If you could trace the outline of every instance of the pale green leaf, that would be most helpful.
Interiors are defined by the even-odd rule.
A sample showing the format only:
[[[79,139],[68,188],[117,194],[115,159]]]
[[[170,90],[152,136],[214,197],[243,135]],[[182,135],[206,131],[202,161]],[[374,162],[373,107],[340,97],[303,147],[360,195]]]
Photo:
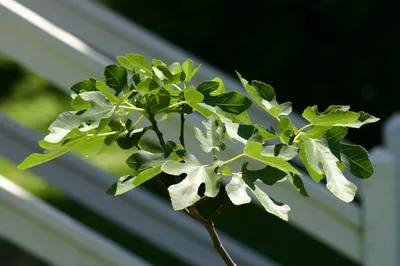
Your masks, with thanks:
[[[266,211],[286,221],[288,220],[288,213],[290,209],[289,206],[283,204],[281,205],[276,204],[267,194],[258,187],[256,183],[248,180],[242,177],[241,173],[235,173],[230,181],[226,187],[226,191],[228,196],[234,205],[240,205],[248,203],[252,200],[247,193],[246,189],[248,188],[255,196],[259,201]]]
[[[126,57],[128,61],[128,64],[131,65],[136,68],[140,70],[139,71],[146,75],[150,77],[152,76],[152,68],[151,66],[144,56],[137,54],[129,53],[131,54],[126,54]]]
[[[54,159],[66,153],[72,149],[77,147],[87,139],[87,138],[83,136],[69,141],[65,144],[57,149],[58,150],[53,151],[50,153],[43,154],[33,153],[22,162],[18,165],[18,169],[24,170],[35,166],[49,161]],[[44,144],[42,141],[42,145]],[[50,146],[45,145],[48,147]]]
[[[225,150],[226,146],[223,141],[226,130],[224,125],[216,119],[215,116],[210,116],[202,122],[206,130],[206,137],[199,128],[195,127],[194,130],[194,135],[199,142],[201,147],[204,152],[208,153],[212,151],[221,151]]]
[[[301,137],[301,144],[300,149],[304,151],[304,156],[300,156],[305,163],[307,170],[311,169],[310,175],[318,174],[320,176],[325,174],[327,179],[327,188],[337,197],[346,202],[349,202],[353,200],[356,192],[356,186],[345,178],[337,164],[340,162],[330,150],[326,135],[325,135],[318,139],[313,139],[309,138],[303,134]],[[319,167],[321,163],[323,170]]]
[[[300,172],[284,159],[278,157],[272,156],[266,156],[262,154],[263,147],[261,143],[250,141],[248,141],[244,149],[244,151],[245,155],[251,158],[264,163],[285,172],[291,172],[296,174],[301,175]]]
[[[178,176],[182,174],[186,174],[186,176],[179,184],[171,185],[168,189],[174,210],[181,210],[190,206],[197,202],[201,198],[198,194],[198,190],[201,184],[205,183],[205,196],[210,197],[215,197],[219,191],[219,184],[220,176],[217,175],[215,171],[221,161],[215,161],[208,165],[203,165],[192,155],[186,152],[183,157],[184,162],[168,161],[162,165],[162,171],[169,174]]]
[[[46,136],[44,140],[48,142],[55,143],[60,141],[73,129],[78,128],[82,132],[86,132],[92,129],[99,127],[101,120],[106,118],[110,118],[113,113],[115,109],[115,106],[109,102],[107,98],[100,92],[86,92],[79,94],[80,97],[91,104],[91,107],[83,112],[84,113],[73,111],[64,112],[50,125],[49,129],[50,133]]]
[[[119,98],[112,93],[110,89],[107,85],[107,84],[101,81],[96,81],[96,87],[99,91],[105,95],[110,102],[114,104],[118,104],[120,100],[119,99]]]
[[[304,111],[302,115],[305,119],[315,126],[327,127],[338,126],[346,126],[350,123],[357,121],[360,116],[360,114],[354,112],[348,111],[340,106],[335,106],[336,108],[329,107],[325,112],[319,114],[317,106],[307,107]]]

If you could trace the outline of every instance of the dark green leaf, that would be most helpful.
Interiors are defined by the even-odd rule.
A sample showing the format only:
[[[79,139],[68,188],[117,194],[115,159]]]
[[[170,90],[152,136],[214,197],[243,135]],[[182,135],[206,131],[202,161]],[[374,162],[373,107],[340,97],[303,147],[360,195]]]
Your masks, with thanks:
[[[276,168],[270,166],[266,166],[265,168],[257,170],[248,170],[247,167],[248,163],[247,162],[243,164],[241,171],[242,173],[242,177],[248,185],[250,187],[252,187],[254,182],[257,180],[261,180],[264,184],[271,186],[282,179],[287,176],[287,173]]]
[[[71,87],[71,90],[77,94],[81,93],[82,92],[92,91],[96,91],[96,87],[95,86],[96,80],[92,78],[91,79],[85,80],[82,81],[75,84]]]
[[[309,196],[306,190],[303,182],[300,176],[290,173],[291,174],[287,175],[287,178],[289,181],[296,189],[301,195],[305,197],[309,197]]]
[[[133,129],[127,130],[124,132],[118,137],[117,142],[118,146],[123,149],[130,149],[138,144],[143,135],[144,135],[149,128],[145,127],[147,128]]]
[[[372,176],[374,172],[372,164],[369,158],[368,152],[362,147],[358,145],[342,144],[340,150],[341,156],[341,161],[350,172],[355,176],[359,178],[366,179]]]
[[[110,65],[105,68],[104,74],[106,82],[107,85],[115,90],[115,95],[117,95],[123,90],[126,85],[127,87],[127,72],[125,68],[124,67],[120,67],[116,65]]]

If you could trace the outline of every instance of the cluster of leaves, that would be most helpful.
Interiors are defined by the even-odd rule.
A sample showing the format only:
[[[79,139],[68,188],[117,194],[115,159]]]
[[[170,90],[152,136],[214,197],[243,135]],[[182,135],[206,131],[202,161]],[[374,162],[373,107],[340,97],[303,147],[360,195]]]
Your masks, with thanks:
[[[117,58],[119,64],[105,67],[104,82],[92,79],[82,81],[72,86],[72,111],[63,112],[49,127],[50,133],[38,144],[46,151],[42,154],[32,154],[19,165],[19,169],[26,169],[56,158],[77,147],[96,141],[102,140],[101,150],[115,142],[123,149],[132,149],[133,154],[125,161],[132,171],[121,177],[107,192],[112,195],[119,195],[137,187],[149,180],[164,175],[172,180],[168,188],[173,208],[179,210],[188,208],[204,197],[213,198],[219,193],[221,180],[225,178],[228,183],[225,187],[228,196],[233,204],[239,205],[251,202],[250,193],[254,194],[268,212],[286,220],[289,207],[275,202],[259,186],[260,182],[270,186],[287,179],[304,196],[308,196],[300,172],[289,162],[298,155],[314,181],[319,182],[326,176],[327,188],[336,196],[347,203],[355,197],[356,187],[343,176],[345,167],[358,178],[369,178],[374,172],[366,150],[360,146],[341,143],[349,128],[358,128],[366,124],[376,122],[377,118],[366,113],[349,111],[349,106],[332,105],[323,112],[319,112],[316,106],[308,107],[302,114],[309,123],[301,129],[297,128],[288,117],[292,110],[290,102],[278,104],[273,87],[259,81],[248,82],[237,73],[240,81],[252,100],[235,91],[227,91],[222,80],[218,78],[202,82],[196,86],[190,84],[199,69],[191,60],[167,65],[158,59],[149,63],[142,55],[129,54]],[[194,134],[203,152],[213,154],[209,163],[201,162],[185,148],[182,130],[179,144],[171,140],[165,140],[157,124],[177,114],[182,119],[196,111],[206,118],[203,122],[205,133],[199,128],[194,128]],[[247,111],[253,102],[278,121],[278,129],[266,128],[260,124],[253,124]],[[139,141],[151,130],[156,133],[163,152],[154,153],[141,149]],[[243,152],[225,162],[218,159],[226,148],[226,139],[243,146]],[[248,161],[242,165],[240,172],[232,172],[228,165],[240,158],[261,162],[266,166],[257,170],[248,170]],[[199,195],[199,187],[204,184],[204,195]],[[137,120],[131,120],[136,113]]]

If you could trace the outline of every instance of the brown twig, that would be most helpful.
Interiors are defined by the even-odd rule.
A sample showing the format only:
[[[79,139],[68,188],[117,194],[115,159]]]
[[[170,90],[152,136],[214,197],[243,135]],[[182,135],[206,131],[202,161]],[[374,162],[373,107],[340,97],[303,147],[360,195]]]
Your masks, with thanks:
[[[152,128],[155,132],[159,140],[159,142],[163,149],[165,150],[165,143],[162,132],[160,130],[158,127],[157,122],[154,117],[155,116],[149,116],[149,121],[151,122],[152,126]]]
[[[225,208],[230,205],[231,202],[228,198],[226,201],[219,206],[211,216],[209,219],[210,222],[213,222],[218,216],[222,211]]]
[[[185,118],[183,113],[181,113],[180,116],[180,135],[179,139],[182,146],[185,147],[184,132],[184,128]]]
[[[216,231],[214,224],[212,220],[208,220],[201,216],[193,205],[185,210],[186,213],[205,227],[209,234],[212,240],[214,249],[218,252],[221,257],[228,266],[236,266],[235,262],[232,259],[222,244]]]

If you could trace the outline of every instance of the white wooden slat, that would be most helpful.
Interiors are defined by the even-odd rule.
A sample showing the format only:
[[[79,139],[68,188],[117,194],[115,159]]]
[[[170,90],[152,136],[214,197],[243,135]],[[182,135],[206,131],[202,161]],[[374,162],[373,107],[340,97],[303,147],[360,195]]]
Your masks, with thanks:
[[[115,15],[106,11],[105,9],[87,1],[53,1],[39,0],[37,1],[21,1],[37,11],[44,12],[46,16],[51,16],[50,12],[58,14],[51,19],[76,34],[98,45],[108,44],[100,48],[116,55],[134,51],[153,57],[171,60],[182,60],[188,56],[174,47],[169,46],[144,30],[127,22]],[[298,196],[296,191],[284,189],[280,187],[274,188],[271,193],[277,195],[277,199],[292,204],[291,222],[297,226],[349,256],[355,260],[360,261],[360,246],[358,241],[354,241],[359,234],[359,209],[354,205],[347,205],[322,191],[322,187],[316,186],[305,177],[307,187],[313,199],[309,200],[301,199],[299,211],[295,211]],[[199,78],[203,79],[215,76],[220,76],[225,80],[228,87],[233,88],[240,88],[239,83],[204,63],[204,68]],[[264,122],[265,115],[252,110],[256,122]],[[71,78],[70,84],[77,81],[76,75],[67,71],[63,74]],[[198,118],[192,118],[188,124],[188,128],[193,128],[193,124],[198,125]],[[339,233],[325,228],[347,228]],[[236,154],[240,144],[232,150],[228,151],[229,154]],[[42,74],[52,79],[44,66]],[[93,32],[93,25],[97,25],[99,33]],[[320,220],[324,226],[313,225]],[[103,41],[93,39],[100,36]],[[301,124],[300,120],[295,118],[297,124]],[[100,76],[99,72],[92,76]],[[177,121],[169,122],[177,125]],[[77,25],[72,23],[78,21]],[[13,46],[8,49],[13,50]],[[53,10],[61,10],[56,12]]]
[[[125,266],[129,265],[136,266],[140,266],[151,265],[144,261],[127,252],[118,246],[86,227],[80,224],[34,197],[4,177],[0,176],[0,235],[8,239],[34,254],[52,265],[67,266]]]
[[[400,247],[398,242],[399,238],[398,231],[399,217],[398,201],[397,197],[399,184],[398,177],[396,174],[396,161],[394,156],[388,152],[388,150],[382,147],[375,147],[371,152],[371,159],[374,165],[374,169],[375,173],[373,177],[362,182],[363,187],[362,198],[364,204],[363,213],[363,227],[364,231],[363,240],[363,265],[368,266],[382,265],[389,266],[396,266],[400,265],[400,257],[398,253]]]

